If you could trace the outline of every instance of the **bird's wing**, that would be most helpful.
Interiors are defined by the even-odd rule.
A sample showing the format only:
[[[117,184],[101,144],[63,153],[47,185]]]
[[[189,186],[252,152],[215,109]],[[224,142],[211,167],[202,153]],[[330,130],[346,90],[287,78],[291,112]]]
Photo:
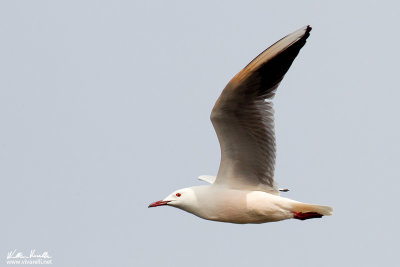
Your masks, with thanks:
[[[304,46],[311,30],[311,26],[306,26],[286,36],[265,50],[236,75],[232,79],[224,89],[215,104],[211,114],[211,120],[216,132],[221,147],[221,160],[215,184],[223,184],[232,188],[265,191],[270,193],[279,194],[274,184],[275,146],[274,123],[272,99],[278,86],[302,47]]]
[[[200,175],[198,178],[198,179],[208,183],[212,184],[214,183],[216,178],[215,176],[207,175]]]

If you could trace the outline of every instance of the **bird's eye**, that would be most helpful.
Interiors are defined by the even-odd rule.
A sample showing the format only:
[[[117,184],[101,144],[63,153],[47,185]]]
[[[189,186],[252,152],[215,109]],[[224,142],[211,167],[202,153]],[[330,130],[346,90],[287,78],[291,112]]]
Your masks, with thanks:
[[[182,195],[180,193],[176,193],[176,196],[179,197]]]

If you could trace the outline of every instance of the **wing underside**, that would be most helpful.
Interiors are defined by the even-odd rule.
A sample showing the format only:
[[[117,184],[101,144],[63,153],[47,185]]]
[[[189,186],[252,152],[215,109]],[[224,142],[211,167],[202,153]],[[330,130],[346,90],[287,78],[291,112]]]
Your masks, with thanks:
[[[281,39],[263,52],[251,62],[229,82],[216,102],[211,114],[211,119],[220,143],[221,153],[221,162],[215,183],[228,185],[233,188],[256,190],[279,194],[274,182],[275,151],[274,114],[272,100],[279,84],[308,38],[311,27],[307,26]]]

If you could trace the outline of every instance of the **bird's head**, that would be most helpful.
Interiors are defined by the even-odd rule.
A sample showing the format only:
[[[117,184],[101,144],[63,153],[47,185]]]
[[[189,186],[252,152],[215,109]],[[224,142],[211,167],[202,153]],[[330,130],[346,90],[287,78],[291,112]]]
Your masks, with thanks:
[[[148,207],[155,207],[159,206],[168,205],[183,209],[185,209],[185,207],[192,206],[195,202],[196,204],[196,195],[193,189],[191,188],[185,188],[183,189],[177,190],[169,195],[167,197],[162,200],[151,203]]]

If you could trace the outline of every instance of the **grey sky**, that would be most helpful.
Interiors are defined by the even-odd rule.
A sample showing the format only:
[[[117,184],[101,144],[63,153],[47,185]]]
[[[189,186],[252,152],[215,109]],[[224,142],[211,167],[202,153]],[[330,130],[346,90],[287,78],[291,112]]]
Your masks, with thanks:
[[[394,1],[217,1],[55,1],[1,1],[0,6],[0,206],[2,214],[0,225],[0,266],[5,265],[6,253],[14,249],[21,251],[49,251],[56,266],[392,266],[397,262],[398,241],[399,139],[399,97],[398,72],[400,39],[398,35],[400,4]],[[209,119],[211,108],[226,83],[257,54],[285,35],[307,24],[313,27],[311,35],[280,86],[275,100],[277,147],[276,179],[280,185],[292,189],[286,196],[301,201],[333,206],[335,216],[301,222],[293,220],[259,225],[236,225],[206,221],[173,208],[146,209],[149,203],[163,198],[175,189],[198,184],[197,175],[216,174],[220,155],[217,139]]]

